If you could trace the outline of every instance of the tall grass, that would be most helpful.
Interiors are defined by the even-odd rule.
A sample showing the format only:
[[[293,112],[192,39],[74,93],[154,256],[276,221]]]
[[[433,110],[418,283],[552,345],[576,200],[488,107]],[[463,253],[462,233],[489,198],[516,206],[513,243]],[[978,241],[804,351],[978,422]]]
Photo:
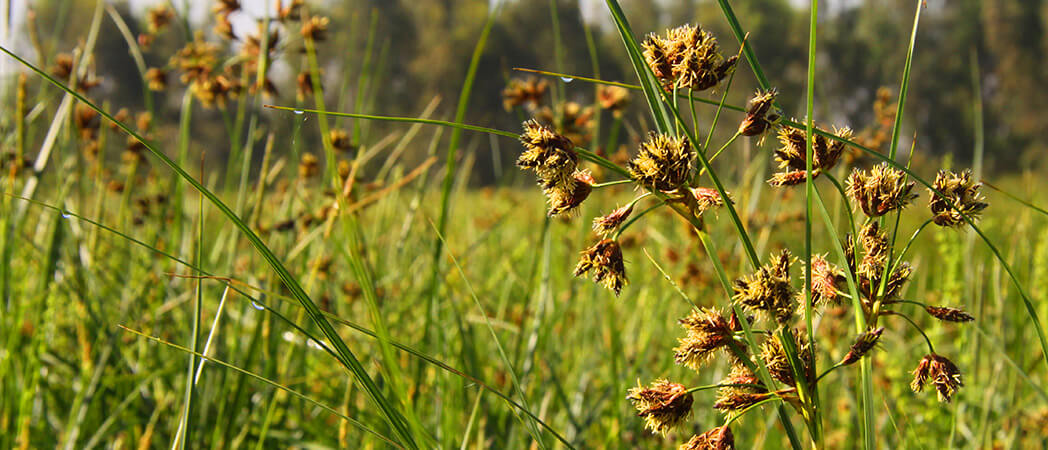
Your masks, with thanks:
[[[365,110],[383,77],[375,54],[377,9],[359,33],[368,50],[361,73],[330,85],[322,70],[331,54],[317,33],[301,37],[302,55],[259,52],[257,77],[242,80],[261,88],[272,58],[287,58],[309,75],[311,96],[274,106],[246,91],[215,112],[187,90],[174,123],[135,127],[76,86],[88,76],[86,58],[106,12],[140,62],[143,51],[120,14],[100,1],[73,78],[61,79],[14,51],[0,49],[39,81],[14,85],[17,156],[36,156],[33,167],[11,165],[2,173],[0,363],[0,446],[7,448],[179,447],[500,448],[629,448],[674,445],[715,427],[730,427],[739,448],[851,447],[860,433],[864,447],[1035,446],[1043,440],[1045,343],[1039,314],[1046,312],[1026,291],[1045,263],[1027,242],[1042,234],[1048,213],[1008,176],[992,185],[991,205],[978,224],[962,215],[967,232],[929,226],[923,200],[888,220],[894,249],[885,274],[907,259],[917,268],[892,308],[921,330],[890,315],[863,314],[861,279],[847,269],[838,287],[844,307],[812,307],[812,256],[822,254],[844,268],[863,216],[847,197],[843,168],[813,176],[816,137],[849,145],[929,188],[930,163],[895,162],[920,12],[918,5],[903,73],[891,146],[887,154],[817,127],[816,86],[817,1],[811,2],[806,119],[779,122],[803,131],[807,144],[803,198],[763,187],[767,154],[759,149],[752,161],[718,156],[744,145],[737,135],[720,144],[721,129],[746,113],[729,81],[716,96],[664,87],[645,60],[643,47],[618,1],[606,4],[639,84],[548,71],[562,100],[580,84],[561,83],[560,77],[639,91],[647,106],[642,117],[614,115],[612,127],[598,127],[591,142],[640,142],[646,125],[685,140],[696,150],[693,178],[727,201],[721,208],[697,215],[671,190],[629,186],[637,176],[597,146],[570,148],[599,179],[575,218],[549,218],[537,189],[512,185],[473,189],[470,144],[491,137],[515,149],[520,132],[464,123],[488,34],[499,11],[491,11],[475,45],[453,116],[391,117]],[[731,364],[719,359],[695,372],[672,362],[679,335],[676,320],[698,307],[720,306],[742,318],[728,350],[774,395],[725,416],[710,407]],[[735,280],[761,267],[768,247],[801,249],[803,297],[797,330],[758,320],[736,300]],[[629,203],[638,207],[615,234],[630,280],[619,296],[572,276],[580,250],[591,244],[590,219]],[[630,387],[660,378],[683,381],[695,404],[669,440],[652,435],[624,397]],[[909,391],[909,374],[928,342],[963,369],[966,382],[949,407]],[[230,156],[222,170],[194,166],[194,123],[200,116],[228,120],[228,142],[210,143],[207,161],[224,145]],[[777,76],[764,72],[728,0],[718,2],[748,64],[733,76],[751,76],[766,90]],[[853,368],[836,367],[855,335],[883,324],[882,345]],[[966,307],[978,320],[967,331],[922,315],[926,303]],[[85,109],[98,114],[102,156],[90,161],[74,119]],[[791,390],[757,353],[770,338],[781,343],[796,385]],[[149,158],[121,164],[109,155],[129,135]],[[426,145],[439,157],[409,166],[393,156]],[[329,101],[355,85],[354,113],[330,111]],[[363,131],[372,120],[404,125],[407,133],[379,136]],[[353,153],[344,153],[332,132],[353,118]],[[817,343],[812,363],[817,379],[806,377],[803,344]],[[717,107],[714,121],[703,125],[694,110],[696,104]],[[314,174],[304,154],[323,151],[323,175]],[[366,162],[397,142],[379,170]],[[961,247],[958,232],[979,238],[983,245]],[[970,299],[942,298],[959,283]],[[147,91],[142,110],[153,111],[161,104]],[[550,2],[553,33],[560,37],[556,2]],[[602,55],[587,35],[594,71]],[[801,212],[802,221],[761,212]],[[955,261],[959,270],[935,270],[939,261]],[[444,159],[443,172],[428,173],[435,159]],[[302,10],[304,24],[321,11]],[[165,139],[145,135],[167,128]]]

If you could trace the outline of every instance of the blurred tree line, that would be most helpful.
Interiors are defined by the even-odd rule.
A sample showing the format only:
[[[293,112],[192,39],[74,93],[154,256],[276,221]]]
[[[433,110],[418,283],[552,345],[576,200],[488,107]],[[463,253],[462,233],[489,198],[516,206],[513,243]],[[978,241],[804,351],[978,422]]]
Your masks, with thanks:
[[[474,48],[492,8],[497,8],[492,29],[481,59],[466,122],[518,131],[522,113],[504,111],[500,93],[510,78],[528,76],[511,69],[521,66],[634,83],[635,76],[602,2],[573,0],[334,0],[314,3],[311,13],[329,15],[328,39],[318,47],[329,108],[385,115],[417,115],[437,95],[442,99],[433,117],[451,119]],[[977,141],[977,110],[981,104],[988,169],[1004,170],[1029,168],[1048,139],[1048,116],[1040,114],[1048,102],[1040,85],[1045,76],[1048,9],[1041,0],[927,0],[921,15],[901,148],[917,135],[917,151],[930,155],[953,154],[958,163],[967,164]],[[915,0],[822,1],[816,94],[817,119],[824,124],[849,125],[859,131],[875,120],[873,105],[880,86],[897,95],[916,6]],[[806,3],[787,0],[749,0],[731,2],[767,75],[778,88],[787,116],[802,117],[804,108],[808,23]],[[620,0],[636,32],[641,35],[689,22],[714,31],[727,55],[739,50],[715,0]],[[21,24],[34,27],[43,44],[19,45],[18,49],[39,48],[36,61],[48,66],[58,52],[68,52],[85,38],[94,0],[39,0],[30,3],[36,19]],[[116,107],[141,107],[143,83],[128,53],[128,44],[111,21],[105,20],[95,52],[95,71],[106,82],[94,95]],[[265,103],[295,105],[295,76],[304,57],[289,49],[288,67],[276,71],[274,82],[281,92]],[[551,91],[586,105],[595,102],[595,87],[581,82],[567,83],[551,77]],[[187,39],[183,36],[158,39],[145,55],[149,65],[162,66]],[[728,97],[731,104],[743,105],[756,86],[749,68],[742,61]],[[172,79],[173,87],[157,100],[159,119],[176,123],[182,87]],[[225,133],[214,111],[195,114],[194,135],[203,140]],[[478,167],[509,166],[518,148],[503,142],[504,157],[495,160],[488,151],[476,151]],[[135,34],[145,27],[140,13],[117,1],[116,6]],[[186,23],[213,37],[214,17],[207,11]],[[644,128],[643,100],[634,94],[629,117],[636,129]],[[271,128],[287,130],[291,121],[286,114],[268,114]],[[375,136],[397,127],[386,124],[370,124],[362,131]],[[486,136],[469,135],[466,142],[485,149],[490,145]],[[236,30],[241,40],[251,30],[240,25]],[[426,151],[419,144],[418,158]]]

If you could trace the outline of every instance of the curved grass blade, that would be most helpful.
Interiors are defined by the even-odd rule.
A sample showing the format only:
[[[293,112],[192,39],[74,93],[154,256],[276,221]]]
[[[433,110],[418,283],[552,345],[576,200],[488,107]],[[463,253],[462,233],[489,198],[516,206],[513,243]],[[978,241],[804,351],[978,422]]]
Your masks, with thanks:
[[[37,200],[21,197],[5,192],[4,194],[69,217],[75,218],[119,237],[193,270],[203,274],[203,278],[213,279],[224,283],[230,289],[241,295],[256,306],[268,312],[314,341],[324,351],[337,358],[333,350],[322,341],[289,319],[236,285],[240,284],[253,290],[283,301],[296,302],[294,298],[249,285],[230,278],[216,276],[199,267],[113,228],[78,214]],[[573,448],[563,436],[529,410],[494,387],[478,378],[461,371],[406,344],[390,339],[389,343],[394,347],[438,368],[479,386],[495,395],[533,420],[569,448]],[[374,339],[379,339],[378,333],[368,328],[324,311],[326,317],[337,324],[345,326]],[[195,276],[180,275],[184,278],[200,278]]]
[[[623,41],[632,64],[636,72],[655,122],[657,130],[662,133],[668,132],[674,121],[661,97],[662,88],[656,79],[650,68],[645,61],[633,32],[618,2],[614,0],[605,0],[613,19]]]
[[[77,92],[1,45],[0,50],[54,85],[95,111],[143,144],[147,150],[193,187],[234,224],[263,257],[280,278],[283,283],[304,308],[312,320],[334,346],[340,363],[349,370],[362,385],[370,398],[379,408],[404,445],[410,448],[418,448],[403,416],[384,395],[356,357],[337,333],[295,278],[284,266],[276,256],[242,219],[214,194],[172,160],[134,130]]]
[[[195,357],[233,370],[284,391],[298,398],[314,405],[344,420],[359,429],[377,437],[389,444],[402,449],[404,448],[400,444],[365,425],[310,397],[275,381],[269,379],[221,360],[196,352],[190,349],[141,332],[122,325],[116,325],[125,331],[149,340],[169,347],[191,355]]]

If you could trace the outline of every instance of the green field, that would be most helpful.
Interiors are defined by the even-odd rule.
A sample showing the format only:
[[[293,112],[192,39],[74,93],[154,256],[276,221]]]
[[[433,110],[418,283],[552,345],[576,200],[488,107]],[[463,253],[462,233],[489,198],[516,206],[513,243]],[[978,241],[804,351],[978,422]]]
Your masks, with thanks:
[[[614,79],[545,65],[538,74],[509,69],[531,63],[507,60],[501,73],[487,72],[488,39],[499,42],[498,7],[471,30],[457,98],[422,98],[411,115],[393,116],[383,107],[393,55],[378,31],[384,8],[352,15],[355,54],[344,55],[331,40],[341,16],[285,0],[284,7],[255,18],[281,32],[222,36],[222,21],[248,14],[234,1],[216,2],[205,23],[190,22],[166,1],[137,16],[101,1],[37,5],[59,24],[81,14],[88,25],[70,53],[60,53],[61,31],[2,46],[13,71],[4,75],[0,227],[0,448],[674,448],[1041,448],[1048,437],[1048,365],[1043,320],[1048,314],[1048,217],[1040,191],[1048,187],[1038,166],[985,168],[1008,150],[983,143],[983,103],[972,102],[974,150],[955,155],[922,151],[922,136],[903,122],[923,98],[907,96],[920,19],[906,13],[901,59],[886,61],[901,77],[862,108],[877,112],[869,123],[846,124],[819,109],[818,23],[804,39],[803,84],[754,112],[753,90],[775,87],[776,73],[763,73],[759,48],[740,46],[748,19],[723,0],[704,19],[724,28],[716,44],[673,23],[637,30],[615,0],[597,7],[619,49],[603,55],[588,26],[581,35],[543,2],[555,53],[582,45],[598,69],[600,58],[619,58],[630,71]],[[121,44],[138,84],[126,109],[110,80],[97,85],[94,44],[107,41]],[[489,121],[470,110],[471,100],[492,83],[507,87]],[[632,203],[631,215],[598,235],[593,220]],[[280,92],[266,95],[270,67],[286,76]],[[735,133],[746,119],[768,127],[755,137]],[[665,378],[679,391],[643,389]],[[341,60],[353,72],[324,77]],[[852,347],[863,332],[876,346]]]

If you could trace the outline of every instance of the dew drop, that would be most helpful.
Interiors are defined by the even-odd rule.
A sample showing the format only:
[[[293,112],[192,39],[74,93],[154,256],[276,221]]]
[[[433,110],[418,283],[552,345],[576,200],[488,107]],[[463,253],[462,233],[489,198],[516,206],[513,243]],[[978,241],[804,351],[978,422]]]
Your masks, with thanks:
[[[304,111],[300,110],[293,110],[294,114],[299,115],[305,114],[304,113]]]
[[[265,309],[264,306],[263,306],[259,304],[254,301],[251,301],[251,305],[256,309],[261,311]]]
[[[570,83],[575,80],[573,79],[575,78],[567,77],[561,77],[561,80],[566,83]]]
[[[62,217],[66,219],[69,219],[73,217],[72,214],[68,213],[63,211],[61,214]]]

